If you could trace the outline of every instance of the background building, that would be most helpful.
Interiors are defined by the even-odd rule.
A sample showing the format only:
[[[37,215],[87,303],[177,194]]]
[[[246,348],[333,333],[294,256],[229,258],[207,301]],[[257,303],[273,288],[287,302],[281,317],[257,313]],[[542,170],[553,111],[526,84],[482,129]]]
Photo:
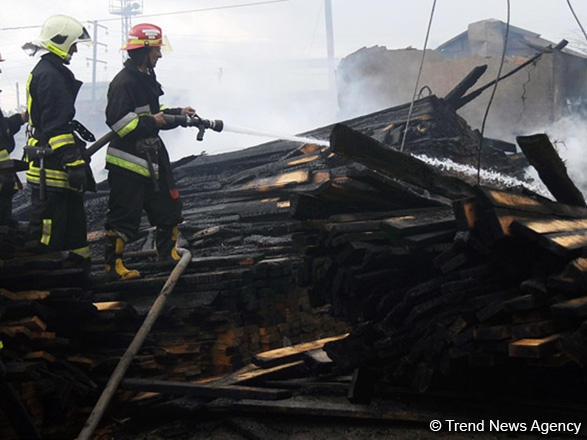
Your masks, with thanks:
[[[567,49],[557,50],[547,49],[558,44],[541,38],[538,34],[511,25],[507,34],[507,50],[502,72],[503,76],[540,52],[545,51],[535,62],[499,83],[487,121],[487,135],[513,141],[513,136],[537,130],[541,130],[562,117],[572,115],[585,116],[587,108],[587,59],[584,55]],[[365,47],[343,58],[337,68],[337,88],[341,116],[351,116],[411,101],[414,92],[422,57],[422,51],[408,48],[393,51],[378,45],[369,48]],[[470,92],[494,80],[499,69],[507,28],[504,22],[492,19],[471,23],[467,30],[426,53],[418,90],[420,96],[432,93],[442,98],[476,66],[487,64],[487,70],[470,90]],[[474,128],[480,128],[491,93],[491,87],[478,97],[460,109],[459,113]]]

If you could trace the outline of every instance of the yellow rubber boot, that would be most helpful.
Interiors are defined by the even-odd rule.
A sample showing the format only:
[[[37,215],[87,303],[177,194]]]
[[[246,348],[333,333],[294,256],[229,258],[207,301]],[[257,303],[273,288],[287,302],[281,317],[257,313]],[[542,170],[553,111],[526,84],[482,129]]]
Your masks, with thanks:
[[[177,238],[178,240],[179,231],[177,225],[172,227],[157,227],[156,236],[156,242],[158,257],[158,261],[169,262],[176,262],[182,258],[177,251],[176,246]]]
[[[105,271],[108,279],[113,281],[120,280],[130,280],[142,277],[139,271],[126,268],[123,262],[122,257],[124,246],[124,240],[114,231],[106,231],[105,236]]]

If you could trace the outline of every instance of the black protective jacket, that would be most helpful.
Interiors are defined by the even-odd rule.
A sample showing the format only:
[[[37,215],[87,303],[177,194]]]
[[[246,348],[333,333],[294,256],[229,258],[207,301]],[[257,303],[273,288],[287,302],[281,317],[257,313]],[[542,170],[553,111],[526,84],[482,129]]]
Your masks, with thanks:
[[[82,84],[64,64],[61,58],[51,52],[43,55],[28,77],[27,90],[29,97],[27,108],[29,119],[29,124],[33,130],[32,136],[27,140],[27,146],[32,147],[50,146],[52,153],[45,159],[45,167],[47,171],[47,187],[73,189],[68,185],[67,167],[78,166],[85,166],[88,177],[93,182],[91,171],[83,155],[85,144],[74,132],[72,122],[75,116],[75,100]],[[40,178],[39,160],[31,154],[27,179],[28,183],[39,184]]]
[[[9,117],[5,117],[0,109],[0,154],[1,156],[2,150],[6,150],[6,154],[10,154],[14,150],[15,144],[14,136],[20,129],[23,124],[21,114],[14,114]]]
[[[106,110],[106,123],[119,136],[110,142],[106,155],[106,166],[108,170],[126,173],[130,172],[138,174],[146,178],[152,178],[147,162],[147,156],[141,146],[145,139],[155,140],[157,145],[155,153],[151,155],[155,173],[157,178],[165,178],[169,189],[175,188],[171,172],[169,155],[159,135],[159,131],[152,116],[161,111],[168,114],[181,114],[181,108],[163,109],[158,99],[164,94],[152,68],[149,73],[141,72],[133,60],[129,59],[124,62],[124,68],[117,74],[109,85],[108,94],[108,102]],[[178,125],[167,125],[165,129],[174,128]]]

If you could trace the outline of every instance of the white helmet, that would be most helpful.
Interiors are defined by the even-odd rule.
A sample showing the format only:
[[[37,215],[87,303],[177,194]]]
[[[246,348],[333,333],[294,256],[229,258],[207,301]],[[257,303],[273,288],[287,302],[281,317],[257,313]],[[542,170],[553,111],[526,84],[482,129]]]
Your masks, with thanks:
[[[64,15],[53,15],[46,20],[41,29],[39,37],[31,43],[27,43],[23,47],[25,50],[31,46],[42,47],[62,58],[66,64],[71,60],[70,50],[73,45],[79,42],[86,43],[92,42],[90,36],[86,29],[79,21],[72,17]]]

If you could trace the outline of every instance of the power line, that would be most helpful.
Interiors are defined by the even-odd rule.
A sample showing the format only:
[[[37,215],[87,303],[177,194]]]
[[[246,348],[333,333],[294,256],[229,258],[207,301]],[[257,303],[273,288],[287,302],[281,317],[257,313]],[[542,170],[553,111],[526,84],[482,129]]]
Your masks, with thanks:
[[[430,16],[426,33],[422,55],[417,78],[412,99],[410,105],[401,144],[400,149],[403,152],[407,136],[410,121],[412,114],[414,104],[423,68],[425,56],[426,53],[428,40],[431,28],[435,10],[436,0],[433,0]]]
[[[227,9],[231,9],[254,6],[283,2],[289,1],[287,0],[266,0],[262,1],[245,3],[238,4],[203,8],[189,10],[169,12],[141,15],[141,17],[156,17],[163,16],[184,14]],[[21,26],[0,28],[0,31],[18,30],[38,28],[43,25],[29,25],[27,26]],[[118,20],[118,18],[106,18],[104,19],[96,20],[101,22]]]
[[[184,14],[189,13],[210,11],[213,10],[232,9],[236,8],[254,6],[275,3],[284,2],[289,0],[267,0],[265,1],[261,1],[234,5],[230,5],[215,7],[202,8],[190,10],[170,12],[153,14],[143,15],[140,17],[154,17],[172,15]]]
[[[484,143],[484,135],[486,122],[497,88],[505,60],[509,40],[510,22],[510,15],[511,11],[510,0],[507,0],[507,20],[502,52],[500,60],[500,63],[495,82],[483,117],[480,135],[480,140],[478,149],[477,166],[477,185],[480,185],[480,175],[482,155],[482,151]]]
[[[567,3],[571,12],[573,16],[577,22],[586,39],[587,39],[587,34],[581,22],[577,16],[571,4],[570,0],[567,0]]]

